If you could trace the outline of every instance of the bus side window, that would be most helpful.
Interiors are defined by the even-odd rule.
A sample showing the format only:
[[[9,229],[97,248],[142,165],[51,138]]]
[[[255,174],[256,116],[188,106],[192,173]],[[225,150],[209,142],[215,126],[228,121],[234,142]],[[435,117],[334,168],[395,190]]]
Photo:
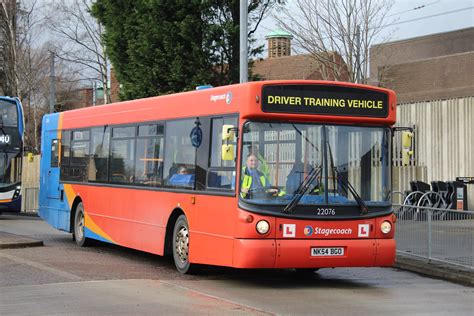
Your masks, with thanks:
[[[69,180],[70,162],[70,153],[71,135],[71,131],[63,131],[60,146],[61,144],[61,157],[60,162],[61,160],[60,169],[60,178],[63,182]]]
[[[51,149],[51,167],[59,167],[59,141],[58,139],[54,139],[52,140]]]
[[[134,182],[135,144],[136,128],[135,126],[125,126],[123,127],[116,127],[112,128],[112,136],[110,153],[109,174],[109,178],[111,183],[129,184]]]
[[[195,174],[196,148],[191,144],[190,134],[195,125],[195,118],[190,119],[171,121],[166,123],[165,151],[163,175],[165,182],[168,186],[174,186],[170,181],[173,176],[178,173],[179,167],[186,167],[189,174]],[[194,189],[195,178],[194,177],[189,181],[194,183],[186,183],[186,188],[190,189]]]
[[[69,176],[71,181],[83,182],[87,180],[89,160],[89,154],[90,144],[89,140],[90,136],[90,130],[77,130],[72,132],[71,150],[70,165],[70,174]]]
[[[89,172],[88,178],[89,181],[106,182],[108,181],[109,148],[110,146],[110,129],[108,126],[91,129],[91,155],[89,165]]]
[[[234,152],[234,157],[230,160],[222,160],[222,150],[224,141],[222,137],[222,130],[224,125],[237,127],[238,121],[237,116],[228,116],[226,117],[211,118],[211,152],[209,161],[209,165],[207,177],[207,188],[212,189],[219,189],[230,190],[235,188],[235,173],[236,163],[235,165],[236,152]],[[236,148],[236,143],[237,139],[235,136],[233,142],[228,142]]]
[[[162,124],[158,124],[154,124],[140,125],[138,128],[138,136],[136,145],[135,172],[134,180],[135,184],[144,186],[157,187],[162,185],[163,159],[164,143],[163,134],[164,128]]]

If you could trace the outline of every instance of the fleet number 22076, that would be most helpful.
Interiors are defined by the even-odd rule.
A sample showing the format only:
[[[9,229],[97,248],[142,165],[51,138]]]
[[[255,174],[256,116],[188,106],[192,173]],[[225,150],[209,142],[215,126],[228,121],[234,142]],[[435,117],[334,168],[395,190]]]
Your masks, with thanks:
[[[333,215],[337,214],[336,213],[335,209],[329,208],[317,208],[317,215],[324,216]]]

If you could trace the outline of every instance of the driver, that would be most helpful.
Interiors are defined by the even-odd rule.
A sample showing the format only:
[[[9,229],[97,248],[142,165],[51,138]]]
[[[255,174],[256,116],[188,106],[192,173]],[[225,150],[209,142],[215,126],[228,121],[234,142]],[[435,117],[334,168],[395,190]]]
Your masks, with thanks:
[[[242,174],[241,197],[246,198],[251,198],[252,193],[267,193],[275,196],[279,193],[277,188],[272,188],[269,186],[269,182],[263,173],[258,170],[259,162],[258,158],[255,154],[251,153],[247,156],[246,167],[243,168]]]

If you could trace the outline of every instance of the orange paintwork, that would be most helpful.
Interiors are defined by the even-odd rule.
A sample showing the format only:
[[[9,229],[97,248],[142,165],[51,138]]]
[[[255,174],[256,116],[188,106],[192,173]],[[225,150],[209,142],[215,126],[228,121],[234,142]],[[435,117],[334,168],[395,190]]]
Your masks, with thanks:
[[[123,246],[162,255],[164,251],[164,238],[171,213],[178,208],[186,214],[190,228],[190,262],[246,268],[262,268],[360,266],[389,265],[393,263],[395,245],[392,234],[383,237],[379,231],[381,220],[392,220],[391,216],[378,219],[347,221],[336,220],[332,221],[298,220],[259,215],[238,209],[238,196],[214,196],[196,192],[174,193],[153,189],[134,189],[99,185],[72,184],[65,190],[70,207],[77,195],[82,199],[86,215],[86,224],[88,228],[93,224],[105,239]],[[260,103],[262,84],[283,84],[289,81],[270,81],[244,84],[112,104],[65,112],[61,118],[62,129],[69,129],[138,122],[166,120],[204,115],[239,113],[240,127],[246,119],[271,119],[287,121],[354,123],[354,119],[349,117],[297,114],[270,114],[262,112]],[[295,84],[328,84],[365,88],[388,93],[390,106],[388,118],[357,118],[357,124],[388,126],[395,123],[395,96],[392,91],[366,86],[343,83],[315,81],[290,81]],[[347,253],[342,257],[310,258],[310,246],[330,246],[345,247]],[[351,230],[351,234],[320,236],[305,236],[304,229],[307,225],[327,229]],[[264,236],[258,235],[254,225],[262,218],[270,222],[270,231]],[[283,224],[295,224],[295,237],[284,239],[282,228]],[[368,237],[357,237],[359,225],[368,225],[370,231]],[[215,97],[232,92],[232,103]],[[253,221],[249,223],[247,219],[251,213]]]
[[[64,112],[62,127],[67,129],[116,124],[120,124],[158,120],[165,120],[203,115],[209,115],[231,113],[240,113],[241,120],[253,118],[282,120],[287,121],[325,122],[344,123],[354,123],[354,118],[349,117],[321,115],[266,113],[262,112],[261,105],[257,100],[261,100],[261,91],[262,85],[291,83],[296,84],[309,84],[332,85],[363,88],[388,93],[389,97],[389,114],[387,118],[379,118],[361,117],[357,118],[357,124],[390,125],[395,124],[396,104],[394,91],[375,87],[338,82],[314,81],[301,81],[266,81],[220,87],[151,98],[123,102]],[[222,99],[211,101],[212,96],[223,95],[232,92],[232,101],[228,104]],[[198,104],[200,106],[192,106]]]

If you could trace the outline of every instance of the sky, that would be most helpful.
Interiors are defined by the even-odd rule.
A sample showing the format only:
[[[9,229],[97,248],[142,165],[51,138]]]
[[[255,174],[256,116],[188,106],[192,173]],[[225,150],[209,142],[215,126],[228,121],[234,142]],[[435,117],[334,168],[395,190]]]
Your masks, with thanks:
[[[380,37],[373,43],[376,44],[385,41],[392,41],[405,39],[456,30],[470,27],[474,27],[474,0],[394,0],[394,3],[389,13],[391,19],[395,19],[395,25],[388,26],[381,32]],[[278,28],[276,23],[273,17],[269,16],[264,20],[260,26],[256,37],[259,44],[266,44],[265,35]],[[294,1],[287,0],[288,6],[294,5]]]

